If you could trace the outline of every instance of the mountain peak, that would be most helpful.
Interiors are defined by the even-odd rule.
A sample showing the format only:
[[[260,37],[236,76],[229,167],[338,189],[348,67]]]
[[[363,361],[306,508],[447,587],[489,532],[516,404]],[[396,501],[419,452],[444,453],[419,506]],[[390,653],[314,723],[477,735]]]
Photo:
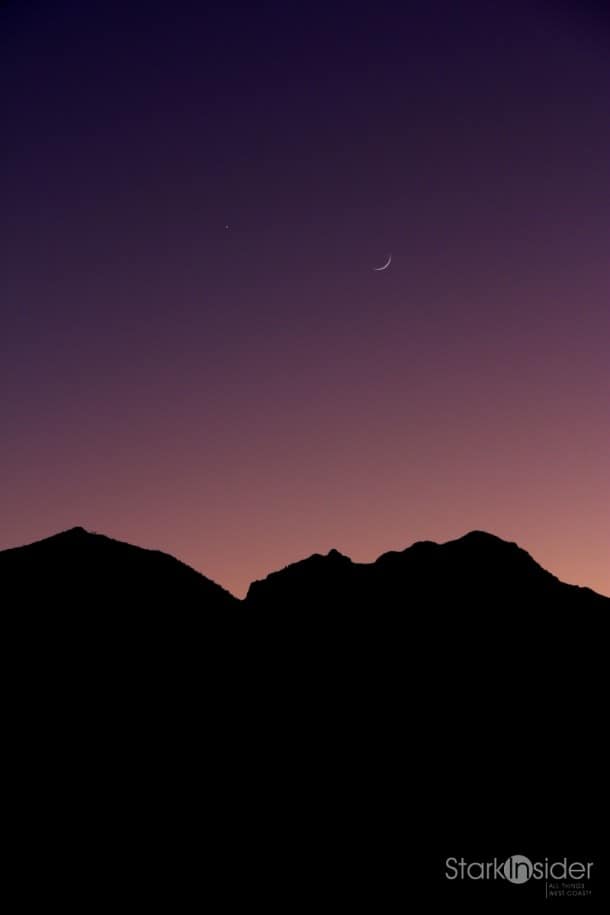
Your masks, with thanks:
[[[461,537],[449,542],[464,542],[470,544],[480,544],[515,545],[513,542],[504,540],[504,539],[498,536],[482,530],[475,529],[466,533]]]

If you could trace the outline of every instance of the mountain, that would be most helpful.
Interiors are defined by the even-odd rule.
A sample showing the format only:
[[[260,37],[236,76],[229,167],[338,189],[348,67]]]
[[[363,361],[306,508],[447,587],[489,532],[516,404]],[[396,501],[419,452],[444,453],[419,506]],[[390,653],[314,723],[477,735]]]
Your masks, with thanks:
[[[202,610],[270,610],[287,611],[354,610],[492,610],[499,607],[521,607],[527,603],[540,609],[578,609],[609,606],[610,600],[586,588],[565,584],[537,564],[523,548],[479,530],[443,544],[426,541],[416,543],[402,551],[384,553],[373,563],[356,563],[333,548],[327,555],[315,554],[252,583],[245,600],[241,602],[222,587],[166,553],[142,549],[77,527],[26,546],[0,551],[0,583],[16,602],[51,601],[64,605],[131,607],[139,610],[191,608]]]
[[[344,609],[366,606],[371,610],[493,610],[507,605],[517,609],[527,603],[538,608],[571,609],[610,605],[610,600],[586,588],[565,584],[537,564],[528,553],[516,545],[484,532],[473,531],[459,539],[442,544],[426,541],[417,543],[401,552],[387,552],[371,564],[358,564],[333,549],[325,556],[317,554],[278,571],[251,585],[246,598],[246,605],[258,609],[317,609],[330,607]]]
[[[229,610],[239,607],[239,601],[225,590],[199,573],[165,553],[143,549],[77,527],[28,545],[0,552],[0,584],[6,593],[11,593],[13,603],[31,606],[32,602],[46,604],[52,603],[60,607],[79,605],[84,610],[93,606],[104,606],[110,609],[119,606],[142,610],[164,607],[170,612],[178,607],[202,610]]]
[[[558,581],[516,545],[477,531],[445,544],[422,542],[362,565],[335,551],[300,561],[253,583],[244,602],[171,557],[75,529],[28,546],[0,552],[1,628],[5,662],[5,781],[19,808],[11,844],[18,849],[34,835],[47,863],[44,891],[63,899],[72,891],[81,902],[96,884],[100,863],[115,883],[125,876],[159,900],[192,904],[193,893],[222,899],[227,910],[262,901],[269,912],[331,904],[385,909],[421,894],[424,909],[437,899],[442,860],[450,854],[480,860],[518,854],[586,859],[596,852],[594,832],[607,822],[598,800],[606,779],[605,640],[607,598]]]

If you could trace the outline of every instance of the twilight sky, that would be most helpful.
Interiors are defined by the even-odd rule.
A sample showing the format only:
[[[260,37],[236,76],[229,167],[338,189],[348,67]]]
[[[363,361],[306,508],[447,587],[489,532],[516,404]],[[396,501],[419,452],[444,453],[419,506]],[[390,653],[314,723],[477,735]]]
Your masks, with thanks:
[[[362,562],[421,539],[445,541],[476,527],[516,541],[559,578],[610,594],[610,23],[602,2],[533,0],[447,0],[394,3],[265,2],[13,0],[0,7],[0,550],[76,525],[170,552],[242,597],[250,581],[311,553],[337,548]],[[374,272],[392,252],[387,271]]]

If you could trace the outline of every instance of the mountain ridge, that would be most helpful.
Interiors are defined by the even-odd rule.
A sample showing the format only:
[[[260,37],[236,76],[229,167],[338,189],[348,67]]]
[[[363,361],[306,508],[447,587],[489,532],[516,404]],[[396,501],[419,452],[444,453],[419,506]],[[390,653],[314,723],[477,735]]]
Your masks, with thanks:
[[[176,599],[172,589],[181,588],[219,608],[260,607],[290,603],[300,606],[322,600],[337,602],[382,601],[392,606],[410,600],[443,601],[459,591],[469,594],[474,602],[479,602],[503,580],[503,601],[524,598],[526,586],[533,592],[530,596],[553,600],[577,598],[589,604],[610,604],[610,599],[585,586],[567,584],[538,564],[529,553],[517,544],[482,530],[472,530],[460,537],[441,543],[429,540],[417,541],[404,549],[386,551],[371,562],[357,562],[333,547],[326,554],[316,553],[273,571],[251,583],[244,599],[237,598],[228,590],[173,556],[160,550],[143,548],[76,526],[27,544],[0,551],[0,575],[28,575],[22,586],[26,593],[46,575],[51,585],[63,575],[73,574],[83,588],[92,575],[104,592],[99,573],[115,578],[128,592],[145,588],[141,597]],[[145,587],[145,576],[150,576],[150,588]],[[401,594],[405,588],[415,593]]]
[[[14,781],[28,806],[26,823],[50,822],[54,847],[63,824],[103,861],[109,848],[131,866],[135,853],[146,863],[192,860],[201,868],[202,849],[227,886],[235,879],[235,861],[248,887],[274,885],[279,870],[287,884],[298,888],[343,860],[346,886],[373,869],[375,909],[387,862],[401,874],[403,822],[415,837],[424,874],[430,847],[441,841],[443,857],[485,840],[491,849],[560,846],[605,825],[598,801],[606,781],[605,619],[610,599],[560,582],[517,545],[478,531],[445,545],[422,540],[400,552],[382,554],[374,563],[356,563],[336,550],[306,558],[253,584],[250,599],[241,601],[174,558],[74,528],[47,539],[0,553],[3,635],[10,664],[8,705],[16,721]]]

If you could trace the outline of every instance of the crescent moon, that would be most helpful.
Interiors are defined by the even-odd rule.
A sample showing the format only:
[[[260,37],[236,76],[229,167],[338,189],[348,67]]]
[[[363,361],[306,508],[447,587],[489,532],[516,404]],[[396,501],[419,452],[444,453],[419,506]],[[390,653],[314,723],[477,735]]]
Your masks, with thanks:
[[[372,268],[376,271],[383,271],[388,268],[391,262],[392,258],[392,254],[390,253],[387,261],[383,266],[375,268]]]

